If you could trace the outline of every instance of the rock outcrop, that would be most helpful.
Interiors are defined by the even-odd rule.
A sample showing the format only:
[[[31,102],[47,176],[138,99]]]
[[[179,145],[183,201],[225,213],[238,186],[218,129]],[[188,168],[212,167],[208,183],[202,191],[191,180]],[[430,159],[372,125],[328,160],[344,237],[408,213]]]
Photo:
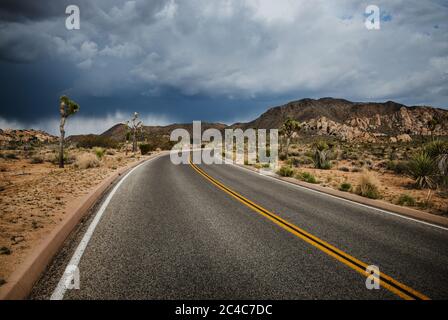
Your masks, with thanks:
[[[283,106],[272,108],[252,122],[234,124],[233,127],[248,128],[279,128],[288,117],[298,120],[302,125],[301,134],[334,136],[346,141],[357,140],[367,142],[374,142],[381,138],[388,138],[392,142],[407,142],[412,140],[412,136],[421,135],[432,135],[437,136],[448,135],[448,110],[424,106],[414,106],[410,107],[390,101],[383,103],[365,103],[351,102],[343,99],[323,98],[319,100],[307,99],[291,102]]]

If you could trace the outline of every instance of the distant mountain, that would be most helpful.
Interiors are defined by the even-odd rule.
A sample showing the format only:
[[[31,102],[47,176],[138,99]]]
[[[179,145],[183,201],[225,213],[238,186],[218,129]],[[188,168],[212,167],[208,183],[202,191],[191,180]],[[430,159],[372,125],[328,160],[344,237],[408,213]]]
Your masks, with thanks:
[[[448,136],[448,110],[441,109],[428,106],[408,106],[391,101],[383,103],[359,102],[352,102],[344,99],[326,98],[319,99],[304,99],[290,102],[284,105],[271,108],[254,120],[246,123],[236,123],[230,126],[220,123],[202,123],[201,127],[203,131],[209,128],[215,128],[221,131],[227,128],[238,128],[245,129],[249,128],[264,129],[280,128],[284,121],[289,117],[300,122],[302,128],[299,134],[315,136],[324,135],[336,137],[346,141],[376,141],[382,137],[394,141],[398,140],[405,141],[411,140],[412,136],[421,135]],[[57,138],[42,131],[34,130],[0,130],[0,145],[4,145],[12,141],[26,142],[30,141],[51,142],[57,142]],[[165,126],[144,126],[145,137],[149,140],[167,140],[174,129],[183,128],[192,133],[192,123],[187,124],[173,124]],[[124,141],[126,132],[125,124],[117,124],[98,136],[117,141]],[[86,138],[96,137],[99,135],[78,135],[68,137],[68,142],[78,142]]]
[[[408,140],[411,135],[448,135],[448,110],[440,109],[427,106],[414,106],[410,107],[391,101],[383,103],[368,103],[352,102],[344,99],[323,98],[319,99],[306,99],[290,102],[282,106],[271,108],[256,119],[247,123],[236,123],[230,127],[246,129],[251,128],[263,129],[279,128],[288,117],[295,119],[302,123],[301,134],[318,135],[328,135],[335,136],[344,140],[354,140],[373,141],[380,137],[400,138]]]
[[[359,102],[353,102],[346,100],[326,97],[319,99],[304,99],[290,102],[284,105],[271,108],[254,120],[246,123],[236,123],[230,126],[219,123],[202,123],[202,129],[215,128],[222,131],[227,128],[237,128],[246,129],[250,128],[263,129],[280,128],[286,119],[290,117],[300,122],[302,127],[300,135],[322,135],[333,136],[348,141],[356,140],[363,141],[376,141],[383,136],[393,141],[397,140],[408,141],[415,135],[423,135],[448,136],[448,110],[441,109],[428,106],[408,106],[391,101],[383,103]],[[188,124],[173,124],[166,126],[145,126],[144,130],[147,136],[169,137],[170,133],[175,129],[182,128],[192,132],[192,123]],[[117,124],[100,135],[118,141],[124,140],[125,132],[125,124]]]
[[[192,136],[192,123],[187,124],[173,124],[165,126],[144,126],[143,129],[145,134],[150,137],[153,136],[160,136],[169,137],[173,130],[181,128],[187,130]],[[101,134],[101,136],[110,138],[117,141],[123,141],[126,133],[126,128],[125,124],[117,124],[112,127],[106,131]],[[215,128],[219,130],[226,129],[227,125],[220,123],[210,123],[203,122],[201,125],[201,130],[203,131],[210,128]]]

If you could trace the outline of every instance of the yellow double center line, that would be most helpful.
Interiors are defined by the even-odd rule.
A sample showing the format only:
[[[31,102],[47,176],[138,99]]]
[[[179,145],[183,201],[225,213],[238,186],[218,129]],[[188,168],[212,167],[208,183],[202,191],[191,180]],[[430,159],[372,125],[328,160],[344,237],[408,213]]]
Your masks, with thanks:
[[[193,169],[220,189],[253,210],[262,215],[285,230],[291,233],[346,265],[354,270],[367,277],[371,274],[366,272],[367,264],[338,249],[330,244],[311,234],[255,203],[239,194],[209,175],[190,160],[190,164]],[[379,275],[380,285],[384,288],[404,299],[409,300],[429,300],[428,297],[417,291],[382,273]]]

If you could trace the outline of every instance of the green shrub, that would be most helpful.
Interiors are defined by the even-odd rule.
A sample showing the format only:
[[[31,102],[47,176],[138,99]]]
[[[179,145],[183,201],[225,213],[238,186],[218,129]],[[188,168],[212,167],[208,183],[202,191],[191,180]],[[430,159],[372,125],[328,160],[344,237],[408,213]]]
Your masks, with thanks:
[[[287,159],[287,157],[286,153],[283,153],[283,152],[279,154],[279,160],[283,161]]]
[[[139,146],[141,154],[144,155],[145,155],[154,150],[154,149],[153,145],[149,144],[140,144]]]
[[[71,164],[75,162],[76,158],[72,155],[65,151],[64,154],[64,163],[67,164]],[[58,154],[54,154],[50,160],[51,163],[57,165],[59,165],[59,156]]]
[[[300,159],[296,157],[291,157],[287,160],[287,164],[294,167],[298,167],[300,164]]]
[[[317,182],[315,176],[310,173],[306,172],[298,172],[295,177],[300,180],[303,181],[310,183],[316,184]]]
[[[295,150],[291,151],[287,154],[290,156],[294,156],[295,157],[300,156],[300,153],[297,151],[293,151]]]
[[[411,196],[406,194],[402,194],[399,198],[397,202],[399,205],[406,206],[415,206],[416,204],[416,203],[415,199]]]
[[[292,177],[294,173],[294,170],[289,166],[282,166],[277,172],[280,176],[287,177]]]
[[[94,152],[97,157],[97,158],[101,160],[103,157],[105,153],[105,149],[104,149],[100,147],[96,147],[95,149],[94,147]]]
[[[82,137],[77,143],[77,147],[82,148],[86,148],[91,149],[95,147],[109,148],[113,148],[114,149],[118,148],[118,142],[107,137],[101,136],[90,135],[88,136]]]
[[[397,174],[406,174],[408,171],[408,163],[405,161],[389,160],[386,164],[386,169],[392,171]]]
[[[320,140],[321,141],[317,141],[314,145],[314,148],[317,150],[321,151],[328,150],[329,148],[328,144],[324,141]]]
[[[344,182],[343,184],[342,182],[339,188],[340,192],[341,191],[347,192],[351,190],[352,186],[350,183]]]
[[[16,160],[20,158],[16,155],[18,154],[12,153],[5,153],[7,154],[2,154],[2,157],[5,159],[12,160]]]
[[[448,152],[448,141],[435,140],[426,144],[423,151],[429,155],[430,157],[434,159],[443,154],[447,154]]]

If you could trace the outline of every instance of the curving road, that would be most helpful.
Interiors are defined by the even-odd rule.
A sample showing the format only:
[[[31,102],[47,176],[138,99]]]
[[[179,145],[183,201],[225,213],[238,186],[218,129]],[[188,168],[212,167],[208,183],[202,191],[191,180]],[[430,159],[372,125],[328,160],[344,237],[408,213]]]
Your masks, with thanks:
[[[162,156],[146,163],[135,170],[124,180],[111,198],[88,243],[78,265],[80,272],[80,290],[66,290],[63,299],[394,299],[427,297],[437,299],[448,297],[448,231],[392,215],[259,175],[232,165],[201,165],[195,168],[191,165],[172,165],[169,156]],[[365,284],[366,278],[357,268],[353,259],[369,265],[377,265],[384,276],[381,289],[368,290]],[[59,279],[38,283],[51,293]],[[225,188],[250,201],[240,200]],[[47,277],[59,278],[61,271]]]

